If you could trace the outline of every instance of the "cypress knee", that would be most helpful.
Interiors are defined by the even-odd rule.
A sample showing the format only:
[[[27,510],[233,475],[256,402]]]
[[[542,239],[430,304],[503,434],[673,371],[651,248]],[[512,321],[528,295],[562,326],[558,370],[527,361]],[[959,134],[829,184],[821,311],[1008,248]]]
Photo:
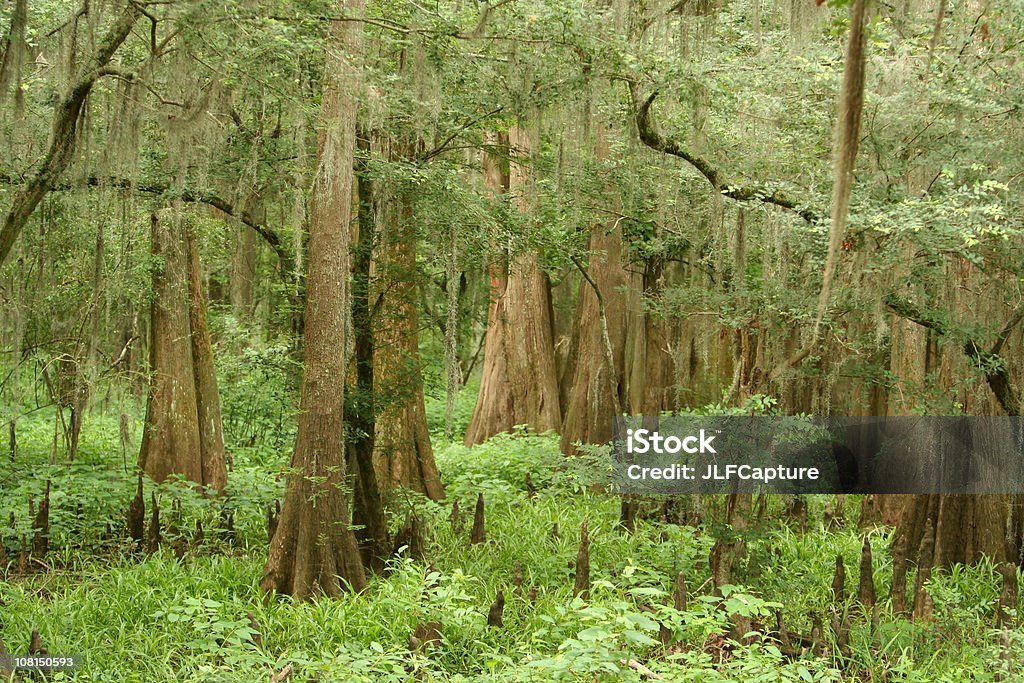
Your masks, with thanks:
[[[486,537],[485,522],[485,510],[484,497],[482,493],[479,493],[475,509],[473,526],[471,531],[470,544],[476,544],[483,543]]]
[[[590,579],[589,575],[590,569],[589,547],[590,547],[587,523],[588,522],[584,519],[581,525],[581,536],[575,568],[575,579],[574,594],[584,599],[588,599],[590,583]]]

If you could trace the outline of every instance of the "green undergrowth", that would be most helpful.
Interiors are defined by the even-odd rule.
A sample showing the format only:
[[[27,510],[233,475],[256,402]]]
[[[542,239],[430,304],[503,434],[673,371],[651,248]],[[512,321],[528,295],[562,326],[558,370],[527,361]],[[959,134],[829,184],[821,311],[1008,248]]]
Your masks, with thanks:
[[[437,504],[409,494],[391,499],[396,519],[413,510],[427,528],[424,562],[399,557],[361,594],[300,604],[282,598],[266,602],[258,587],[267,546],[262,514],[279,490],[278,474],[287,454],[237,454],[227,502],[211,502],[183,485],[146,486],[146,497],[158,496],[167,528],[163,547],[153,555],[136,554],[123,537],[123,513],[136,484],[122,469],[116,420],[91,421],[76,465],[47,465],[46,441],[27,424],[20,464],[0,466],[0,520],[16,511],[16,529],[3,531],[7,552],[15,554],[20,533],[28,533],[27,495],[39,499],[45,479],[51,480],[51,551],[26,574],[17,573],[13,556],[0,584],[0,634],[11,653],[26,653],[31,629],[37,629],[50,653],[86,655],[79,671],[52,675],[53,681],[262,681],[290,664],[302,681],[646,681],[637,664],[670,681],[995,681],[1000,661],[999,634],[992,631],[999,576],[989,564],[937,573],[930,585],[936,611],[933,624],[916,626],[893,616],[886,600],[890,575],[887,528],[859,531],[850,524],[827,530],[821,516],[824,500],[811,498],[809,520],[803,533],[782,522],[782,501],[771,501],[766,518],[743,532],[747,550],[731,585],[713,595],[707,558],[717,535],[736,533],[710,521],[702,529],[660,521],[660,501],[645,504],[634,533],[619,529],[619,500],[595,488],[608,463],[600,448],[568,461],[559,454],[556,437],[505,434],[473,449],[439,443],[437,453],[449,500]],[[786,657],[770,637],[781,609],[792,632],[808,634],[815,615],[827,622],[832,608],[851,615],[849,655]],[[852,598],[837,604],[830,588],[837,554],[845,559],[848,592],[855,592],[861,547],[865,533],[873,547],[880,607],[877,627],[857,613]],[[585,600],[573,595],[573,571],[584,519],[589,527],[591,592]],[[485,499],[486,542],[473,546],[468,540],[475,502],[481,492]],[[438,623],[441,642],[416,650],[408,644],[417,624]],[[749,643],[742,646],[727,638],[733,614],[750,619]],[[679,571],[686,579],[691,597],[685,610],[672,608],[671,589]],[[709,498],[680,501],[713,521],[722,503]],[[487,612],[501,590],[505,599],[503,628],[487,627]],[[1002,634],[1016,652],[1024,651],[1024,631]],[[224,530],[224,506],[233,511],[233,533]],[[202,543],[194,543],[196,520],[207,530]],[[522,586],[513,585],[516,561],[522,567]],[[461,513],[453,528],[451,506],[457,499]]]

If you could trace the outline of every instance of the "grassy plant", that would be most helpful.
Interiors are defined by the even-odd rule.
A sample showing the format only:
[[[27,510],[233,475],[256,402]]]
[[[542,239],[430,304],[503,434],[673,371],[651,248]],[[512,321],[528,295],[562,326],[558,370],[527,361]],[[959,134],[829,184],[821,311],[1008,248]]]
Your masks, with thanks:
[[[51,552],[37,571],[22,575],[8,568],[0,585],[1,635],[11,653],[25,653],[31,629],[38,629],[50,653],[85,653],[86,663],[78,672],[53,675],[54,681],[257,681],[289,664],[320,681],[640,681],[643,676],[628,663],[637,660],[669,681],[992,681],[1002,653],[991,627],[1000,584],[990,564],[935,573],[929,586],[936,606],[934,624],[924,628],[893,617],[882,599],[879,626],[855,620],[847,661],[808,655],[792,660],[767,638],[776,609],[784,609],[790,629],[807,634],[813,615],[831,604],[831,580],[836,554],[845,557],[848,590],[855,591],[862,532],[849,527],[829,531],[817,520],[822,501],[813,501],[810,528],[801,534],[770,518],[781,502],[771,503],[768,520],[745,531],[749,560],[736,574],[745,586],[723,587],[721,597],[709,592],[707,559],[716,531],[640,519],[630,535],[618,528],[619,501],[589,485],[604,465],[600,451],[567,463],[552,436],[504,435],[471,450],[452,443],[437,447],[449,499],[441,504],[407,494],[391,501],[393,511],[414,508],[427,527],[427,555],[433,568],[400,557],[362,594],[298,605],[286,599],[266,601],[258,589],[267,546],[262,509],[280,493],[276,476],[285,457],[242,456],[236,462],[227,499],[213,503],[182,484],[146,485],[146,496],[154,491],[186,541],[197,519],[208,529],[207,542],[178,559],[169,544],[151,556],[134,554],[119,534],[123,511],[134,492],[134,479],[120,467],[120,451],[111,448],[117,424],[105,418],[91,421],[83,437],[82,458],[73,465],[47,465],[46,430],[28,421],[26,446],[18,463],[0,465],[0,514],[16,511],[16,529],[2,531],[9,554],[16,552],[16,535],[28,532],[27,494],[39,495],[46,479],[52,480]],[[573,595],[572,573],[582,520],[588,523],[591,548],[591,591],[586,601]],[[868,531],[875,557],[878,594],[888,594],[888,530]],[[479,492],[486,497],[487,542],[468,544],[469,517]],[[411,651],[407,643],[417,624],[440,622],[441,642],[436,646]],[[741,647],[727,639],[732,614],[742,614],[753,620],[753,643]],[[670,595],[677,572],[687,577],[691,594],[686,611],[673,609]],[[499,590],[505,594],[504,629],[487,628],[487,610]],[[236,538],[223,538],[214,531],[225,505],[235,512]],[[457,499],[468,519],[458,534],[449,522],[451,503]],[[658,639],[663,626],[675,643],[667,650]],[[522,566],[522,588],[512,582],[516,561]],[[1024,631],[1011,631],[1011,645],[1020,646]]]

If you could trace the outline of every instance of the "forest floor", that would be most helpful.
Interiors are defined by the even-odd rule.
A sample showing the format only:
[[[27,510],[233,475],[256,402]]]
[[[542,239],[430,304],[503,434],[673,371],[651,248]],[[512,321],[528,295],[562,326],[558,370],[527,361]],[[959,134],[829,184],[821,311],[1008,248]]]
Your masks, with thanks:
[[[810,498],[803,524],[783,516],[784,500],[771,499],[762,515],[739,534],[721,524],[722,501],[711,497],[680,500],[666,512],[660,500],[643,505],[633,533],[619,528],[619,498],[594,491],[591,479],[604,466],[600,450],[566,461],[551,436],[504,435],[473,449],[438,441],[435,448],[449,499],[441,504],[406,494],[390,502],[397,525],[411,510],[425,523],[424,560],[398,556],[364,593],[300,605],[281,599],[266,603],[258,587],[267,549],[266,506],[277,498],[287,452],[237,446],[227,497],[213,502],[180,485],[146,486],[146,502],[155,492],[161,504],[161,545],[155,553],[136,551],[124,533],[124,514],[136,486],[114,416],[89,419],[76,463],[49,465],[53,418],[40,413],[19,422],[19,459],[0,463],[0,529],[10,562],[0,565],[0,637],[11,654],[27,654],[33,629],[51,654],[85,655],[78,671],[51,675],[52,681],[265,681],[290,671],[292,681],[949,681],[1024,680],[1024,629],[994,628],[1001,578],[990,564],[935,573],[927,586],[935,609],[922,624],[892,615],[888,527],[856,528],[856,499],[848,500],[846,519],[825,523],[825,498]],[[19,568],[17,548],[30,529],[29,495],[38,506],[46,480],[51,480],[49,551]],[[742,539],[746,551],[734,569],[732,584],[713,589],[708,558],[716,539]],[[855,596],[864,537],[873,550],[878,606],[875,618],[862,616]],[[575,597],[574,574],[584,519],[589,529],[589,594]],[[469,544],[475,501],[484,494],[486,542]],[[846,597],[837,600],[832,589],[837,554],[846,565]],[[499,593],[505,597],[500,627],[487,623]],[[672,600],[678,576],[686,585],[686,606]],[[787,645],[777,632],[780,612],[791,635]],[[696,525],[677,524],[676,514]]]

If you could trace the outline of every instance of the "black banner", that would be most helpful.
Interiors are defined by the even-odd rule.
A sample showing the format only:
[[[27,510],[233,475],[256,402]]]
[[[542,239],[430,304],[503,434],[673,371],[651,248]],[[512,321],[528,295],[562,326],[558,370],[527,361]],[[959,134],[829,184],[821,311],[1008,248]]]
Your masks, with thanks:
[[[934,494],[938,493],[1009,494],[1024,492],[1024,423],[1018,417],[884,417],[640,416],[615,418],[613,445],[613,481],[617,492],[629,494],[695,494],[749,492],[788,493],[883,493]]]

